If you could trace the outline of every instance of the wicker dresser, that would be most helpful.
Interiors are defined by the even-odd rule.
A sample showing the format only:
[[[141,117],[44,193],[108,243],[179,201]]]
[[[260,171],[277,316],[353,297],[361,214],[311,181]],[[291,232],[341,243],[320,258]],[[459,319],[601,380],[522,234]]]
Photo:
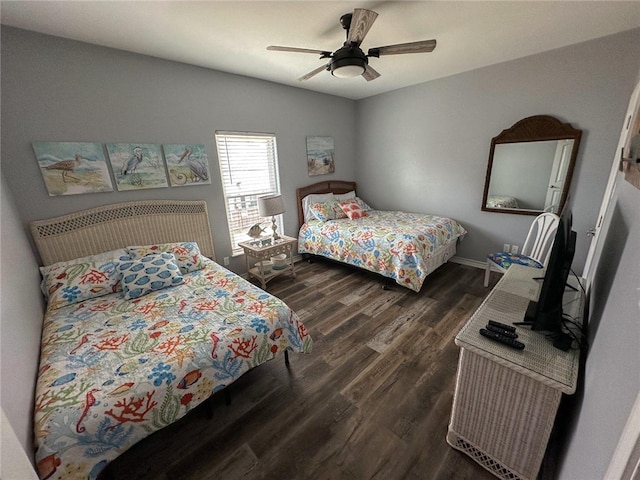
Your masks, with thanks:
[[[529,301],[538,299],[540,283],[532,278],[540,276],[540,269],[512,265],[503,277],[456,337],[454,342],[461,348],[460,353],[455,393],[447,440],[451,446],[466,453],[490,472],[503,479],[535,479],[542,461],[562,394],[574,394],[577,382],[579,354],[574,350],[566,352],[556,349],[542,333],[532,331],[527,327],[517,327],[518,340],[525,344],[525,350],[516,350],[481,336],[478,331],[491,320],[509,324],[522,320]],[[581,321],[583,306],[583,294],[567,289],[564,300],[564,312]]]

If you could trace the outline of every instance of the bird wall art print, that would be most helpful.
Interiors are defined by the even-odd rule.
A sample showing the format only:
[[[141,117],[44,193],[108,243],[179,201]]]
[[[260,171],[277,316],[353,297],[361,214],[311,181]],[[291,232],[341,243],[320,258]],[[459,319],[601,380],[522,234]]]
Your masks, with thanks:
[[[164,161],[159,144],[112,143],[106,145],[109,159],[117,186],[118,191],[168,187]]]
[[[205,145],[201,144],[164,144],[163,148],[169,172],[169,178],[171,186],[178,186],[204,184],[210,184],[211,182],[207,155]]]
[[[106,162],[102,144],[73,142],[33,142],[33,148],[46,186],[50,196],[103,192],[113,192],[113,186]]]

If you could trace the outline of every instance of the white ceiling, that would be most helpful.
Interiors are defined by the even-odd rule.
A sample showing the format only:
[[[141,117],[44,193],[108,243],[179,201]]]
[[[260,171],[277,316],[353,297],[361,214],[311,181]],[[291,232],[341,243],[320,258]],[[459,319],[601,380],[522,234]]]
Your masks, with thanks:
[[[353,99],[358,99],[493,64],[608,35],[640,26],[640,2],[590,1],[359,1],[208,1],[1,1],[1,24],[233,73]],[[334,51],[345,41],[345,33],[339,23],[339,17],[357,7],[375,10],[379,16],[362,44],[363,51],[380,46],[435,38],[438,43],[434,52],[370,58],[370,64],[383,76],[369,83],[361,77],[346,79],[335,78],[328,72],[322,72],[304,83],[296,79],[327,62],[312,54],[266,51],[268,44]]]

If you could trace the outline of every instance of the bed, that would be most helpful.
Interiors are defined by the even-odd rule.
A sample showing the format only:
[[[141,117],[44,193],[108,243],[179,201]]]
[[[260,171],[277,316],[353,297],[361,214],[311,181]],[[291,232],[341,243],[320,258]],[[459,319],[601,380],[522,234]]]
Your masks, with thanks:
[[[286,304],[214,262],[214,250],[205,202],[145,201],[109,205],[30,224],[32,235],[42,262],[43,290],[47,303],[42,333],[41,355],[35,395],[34,422],[37,470],[40,478],[97,478],[107,464],[135,443],[180,418],[253,368],[287,351],[310,352],[313,341],[295,313]]]
[[[300,253],[304,255],[316,255],[374,272],[394,280],[397,284],[418,292],[421,288],[426,277],[455,254],[457,241],[466,234],[466,230],[457,222],[449,218],[427,214],[374,210],[356,195],[356,182],[342,181],[325,181],[297,189],[298,217],[300,226],[298,244]]]
[[[487,199],[487,207],[492,208],[513,208],[517,209],[519,206],[516,198],[511,196],[489,195]]]

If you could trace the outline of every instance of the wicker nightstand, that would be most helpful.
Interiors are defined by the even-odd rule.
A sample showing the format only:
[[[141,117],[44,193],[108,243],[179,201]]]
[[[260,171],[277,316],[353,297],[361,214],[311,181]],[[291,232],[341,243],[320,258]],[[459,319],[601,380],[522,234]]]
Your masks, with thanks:
[[[461,349],[453,404],[447,439],[450,445],[464,452],[485,468],[501,479],[536,479],[542,461],[562,394],[574,394],[577,383],[579,351],[562,351],[553,347],[551,341],[542,334],[525,327],[517,327],[518,339],[525,344],[525,350],[515,350],[479,335],[479,330],[492,320],[508,324],[523,319],[529,300],[537,300],[541,284],[532,278],[540,275],[540,269],[512,265],[500,281],[455,338],[455,342]],[[564,299],[565,312],[581,322],[584,299],[581,293],[567,290]]]
[[[293,256],[297,239],[286,236],[281,236],[275,243],[268,237],[254,241],[240,242],[238,245],[244,250],[248,274],[260,280],[262,289],[266,289],[266,283],[270,280],[284,273],[290,273],[295,278],[296,274],[293,260]],[[287,255],[286,264],[282,269],[276,269],[272,268],[268,274],[261,269],[252,266],[254,262],[250,259],[257,261],[269,261],[273,256],[283,254]]]

